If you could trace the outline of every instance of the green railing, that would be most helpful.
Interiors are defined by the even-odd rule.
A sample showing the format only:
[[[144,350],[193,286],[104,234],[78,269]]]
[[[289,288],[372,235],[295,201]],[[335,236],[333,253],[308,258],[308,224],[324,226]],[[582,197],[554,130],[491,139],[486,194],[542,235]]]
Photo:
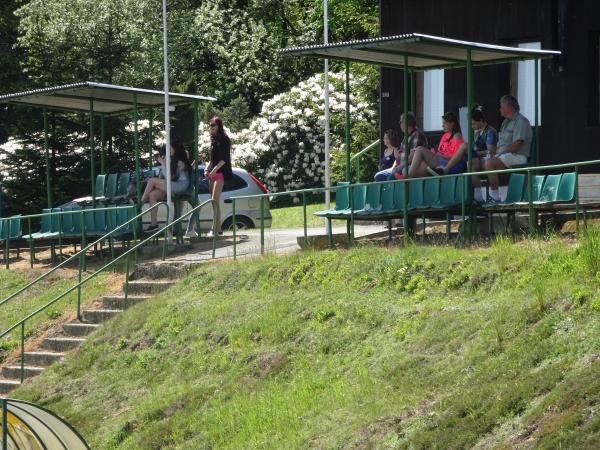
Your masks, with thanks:
[[[360,162],[360,157],[367,152],[378,145],[381,141],[378,139],[370,144],[362,150],[351,157],[350,159],[351,165],[354,161],[355,166],[355,170],[356,178],[357,182],[360,182],[361,175]]]
[[[0,334],[0,340],[14,330],[20,327],[20,382],[23,383],[24,377],[24,358],[25,326],[26,322],[56,303],[69,294],[78,289],[77,317],[81,320],[81,310],[80,297],[81,287],[86,283],[94,278],[103,271],[112,267],[118,262],[125,259],[126,272],[125,273],[125,302],[127,299],[128,293],[130,258],[132,254],[137,258],[137,251],[143,246],[157,238],[163,233],[165,239],[162,257],[164,261],[166,253],[167,237],[168,230],[179,224],[187,217],[195,213],[200,214],[201,209],[208,204],[212,204],[213,218],[213,229],[216,229],[216,208],[219,206],[215,200],[209,199],[163,227],[144,239],[85,278],[79,277],[78,283],[65,291],[47,303],[25,317]],[[215,259],[216,245],[216,233],[214,233],[212,241],[212,258]],[[132,219],[137,220],[149,210],[147,210]],[[108,235],[102,237],[107,240]],[[154,206],[164,204],[159,203]]]
[[[20,223],[19,229],[24,229],[21,225],[23,220],[27,221],[28,234],[26,235],[29,246],[30,258],[30,267],[33,268],[35,256],[35,249],[33,243],[36,239],[33,238],[32,219],[40,219],[46,217],[50,217],[51,222],[53,216],[58,216],[58,232],[54,232],[56,236],[47,238],[48,240],[57,241],[58,243],[60,257],[62,257],[63,240],[70,238],[81,237],[81,246],[86,245],[87,236],[87,225],[85,219],[85,214],[93,214],[96,212],[105,212],[126,209],[134,209],[135,207],[131,205],[122,205],[102,208],[82,209],[59,211],[21,216],[16,216],[0,218],[1,225],[4,236],[0,236],[4,244],[3,250],[6,269],[10,268],[10,261],[9,254],[11,241],[18,241],[24,239],[21,237],[10,237],[11,222],[18,219]],[[80,234],[66,235],[63,230],[63,222],[62,218],[66,215],[80,215],[80,226],[81,230]],[[108,228],[113,227],[112,218],[109,214],[108,219]],[[95,245],[104,241],[101,239],[94,243]]]
[[[112,242],[114,234],[123,229],[127,229],[129,225],[133,225],[133,231],[134,243],[137,239],[137,229],[138,221],[145,215],[151,211],[164,205],[168,218],[169,210],[169,205],[163,202],[159,202],[141,213],[120,225],[95,241],[86,246],[85,242],[84,225],[82,228],[82,246],[79,252],[78,252],[16,291],[0,301],[0,307],[43,280],[59,269],[67,265],[74,260],[79,259],[79,279],[81,280],[82,271],[84,271],[86,266],[87,251],[88,251],[104,241],[108,240],[111,251],[111,256],[114,260],[114,246]],[[75,214],[82,213],[81,211],[70,211],[61,213],[57,212],[48,214]],[[101,211],[105,209],[114,209],[112,208],[98,208],[97,211]],[[82,214],[82,224],[86,225]],[[165,246],[163,248],[163,255],[166,251]],[[23,217],[37,217],[37,215]],[[133,209],[134,205],[127,207]],[[97,210],[88,210],[92,212]]]
[[[470,181],[472,175],[506,174],[522,172],[527,172],[527,199],[529,219],[528,224],[530,233],[535,234],[535,210],[533,204],[533,194],[531,177],[535,172],[573,168],[576,174],[575,181],[575,204],[576,228],[579,232],[580,220],[579,181],[579,168],[594,165],[600,165],[600,160],[591,160],[571,163],[497,170],[476,172],[470,172],[431,177],[415,178],[380,182],[362,183],[340,186],[312,188],[284,192],[230,197],[232,204],[233,236],[233,257],[237,259],[237,240],[236,211],[235,204],[237,200],[248,199],[260,199],[260,232],[261,254],[264,254],[265,243],[264,238],[264,203],[266,198],[285,196],[302,196],[303,215],[304,241],[308,243],[307,224],[307,194],[311,193],[334,192],[340,189],[349,189],[350,213],[349,219],[343,219],[348,221],[348,241],[352,246],[354,238],[354,222],[353,189],[360,186],[366,186],[374,184],[395,183],[409,183],[415,180],[421,180],[448,177],[459,178],[463,184],[463,192],[468,194],[462,196],[461,209],[462,222],[464,227],[467,215],[467,210],[473,207],[468,203],[470,198]],[[408,189],[405,189],[404,201],[402,213],[398,217],[403,217],[405,229],[408,229]],[[329,246],[333,245],[331,218],[327,218],[329,223],[328,230]]]

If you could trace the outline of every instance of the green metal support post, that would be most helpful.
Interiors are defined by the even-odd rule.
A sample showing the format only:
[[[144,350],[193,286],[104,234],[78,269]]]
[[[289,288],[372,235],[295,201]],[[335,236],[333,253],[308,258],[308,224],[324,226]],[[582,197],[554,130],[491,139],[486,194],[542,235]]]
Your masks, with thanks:
[[[142,208],[141,201],[141,177],[140,170],[141,170],[139,141],[138,124],[139,115],[137,94],[133,94],[133,110],[134,132],[135,167],[136,173],[136,215],[140,213]],[[139,224],[134,224],[134,246],[137,242],[137,229],[142,229],[142,220],[140,217]],[[134,259],[137,264],[137,249],[134,254]]]
[[[346,96],[345,117],[345,140],[346,162],[346,181],[351,182],[351,172],[350,149],[350,62],[346,60],[345,69],[345,92]]]
[[[535,96],[535,144],[533,161],[533,165],[537,167],[539,160],[539,103],[539,79],[539,66],[540,62],[539,59],[535,59],[534,62],[535,66],[534,73],[535,84],[534,88]]]
[[[411,69],[410,72],[410,79],[411,85],[410,89],[411,93],[411,102],[410,111],[414,113],[416,116],[416,76],[415,71]]]
[[[91,174],[92,202],[92,206],[95,207],[96,194],[95,187],[95,176],[96,178],[95,169],[95,153],[94,122],[94,110],[93,99],[90,99],[90,107],[89,130],[90,152],[90,160],[91,164],[90,168]]]
[[[8,416],[7,405],[7,401],[6,399],[2,399],[2,450],[8,450],[8,426],[7,422]]]
[[[48,128],[48,113],[46,108],[43,109],[44,133],[44,146],[45,152],[46,174],[46,180],[47,202],[47,207],[52,209],[52,199],[51,186],[50,167],[49,147]]]
[[[303,214],[303,222],[304,242],[304,243],[306,247],[308,243],[307,230],[307,205],[306,192],[302,193]]]
[[[153,128],[154,110],[155,109],[151,108],[149,114],[149,119],[148,142],[148,154],[149,154],[148,158],[149,168],[152,168],[153,164],[153,157],[152,153],[153,147]]]
[[[530,235],[533,235],[535,231],[534,215],[533,202],[533,179],[532,175],[531,170],[527,170],[527,186],[528,208],[528,226]]]
[[[105,150],[106,150],[105,141],[106,137],[105,136],[105,116],[101,114],[100,118],[101,122],[100,121],[101,131],[101,166],[100,170],[102,174],[106,174],[106,170],[105,157],[106,159]]]
[[[195,181],[194,186],[194,199],[197,200],[198,196],[198,162],[199,131],[198,129],[199,125],[199,107],[198,102],[194,102],[194,147],[192,156],[194,163],[193,169],[194,175],[193,177]]]
[[[467,120],[468,134],[467,163],[467,171],[472,172],[472,154],[471,149],[473,145],[474,137],[474,131],[471,125],[472,115],[472,109],[474,101],[474,87],[473,72],[472,53],[471,49],[467,49],[467,64],[466,68],[467,72]],[[464,177],[463,184],[464,193],[463,198],[463,205],[466,201],[470,206],[472,195],[470,185],[470,177]],[[470,225],[470,236],[474,234],[476,217],[475,210],[472,207],[470,214],[471,218]],[[463,223],[463,231],[466,231],[464,221]]]
[[[237,258],[237,235],[236,237],[237,232],[236,207],[236,201],[234,197],[232,200],[232,213],[233,235],[233,259],[236,260]]]
[[[580,210],[579,187],[579,167],[575,165],[575,195],[576,217],[576,231],[577,235],[579,234],[580,224]]]
[[[403,144],[404,148],[404,152],[403,156],[404,160],[404,167],[403,171],[406,178],[408,177],[408,156],[409,152],[408,145],[409,136],[408,131],[408,108],[409,104],[408,93],[408,56],[404,55],[403,84],[403,104],[404,126]],[[409,191],[408,193],[409,184],[403,181],[405,184],[405,188],[403,191],[403,215],[404,233],[405,241],[408,237],[409,223],[408,210]]]
[[[140,165],[140,150],[139,145],[138,122],[139,116],[137,94],[133,94],[133,111],[134,133],[135,166],[136,174],[136,187],[137,201],[138,207],[137,214],[139,214],[141,207],[140,200],[141,202],[141,188]]]

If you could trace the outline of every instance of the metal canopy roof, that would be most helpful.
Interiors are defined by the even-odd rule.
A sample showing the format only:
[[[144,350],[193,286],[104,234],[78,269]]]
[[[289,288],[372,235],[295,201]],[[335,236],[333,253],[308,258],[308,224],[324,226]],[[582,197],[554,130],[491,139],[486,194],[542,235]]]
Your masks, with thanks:
[[[2,441],[6,440],[7,448],[11,449],[28,450],[54,449],[59,450],[89,450],[89,446],[77,431],[66,422],[50,411],[28,402],[12,399],[2,399],[6,404],[7,421],[6,426],[7,435],[2,437]],[[3,419],[0,414],[0,425]]]
[[[127,87],[93,82],[78,83],[5,95],[0,96],[0,103],[16,103],[62,110],[90,112],[90,100],[93,100],[93,109],[96,114],[117,114],[131,111],[134,107],[134,94],[137,95],[137,103],[139,108],[160,107],[164,106],[164,92],[160,91]],[[216,101],[213,97],[200,96],[174,93],[170,93],[170,105],[187,104],[199,101]]]
[[[405,56],[408,57],[407,69],[422,70],[462,67],[467,66],[467,50],[471,49],[471,58],[474,66],[486,65],[533,59],[545,59],[562,54],[558,51],[525,49],[452,39],[423,34],[414,33],[408,34],[345,42],[333,44],[317,45],[290,48],[281,50],[282,54],[292,56],[315,56],[332,59],[360,62],[395,68],[405,68]]]

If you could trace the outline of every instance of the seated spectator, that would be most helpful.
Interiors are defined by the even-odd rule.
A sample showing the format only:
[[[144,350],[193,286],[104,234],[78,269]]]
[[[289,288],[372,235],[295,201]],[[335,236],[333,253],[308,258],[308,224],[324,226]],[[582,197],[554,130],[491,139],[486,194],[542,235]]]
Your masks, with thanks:
[[[485,166],[486,170],[499,170],[527,164],[530,153],[530,149],[532,138],[532,130],[529,120],[520,113],[520,109],[517,99],[509,95],[504,95],[500,100],[500,113],[505,119],[502,124],[500,129],[496,155],[486,161]],[[497,174],[488,175],[490,189],[491,201],[498,202],[500,199],[498,191],[499,179]]]
[[[483,114],[483,109],[480,105],[476,105],[472,112],[471,125],[475,132],[473,145],[471,149],[472,153],[472,172],[481,171],[485,166],[485,161],[495,156],[498,139],[498,133],[493,127],[489,125]],[[474,200],[478,203],[485,203],[481,190],[481,181],[479,176],[472,176],[472,185],[474,188]]]
[[[191,166],[183,145],[179,140],[174,139],[170,147],[170,151],[171,159],[170,164],[171,180],[171,193],[174,195],[183,193],[188,190],[191,177]],[[149,179],[141,199],[142,203],[149,203],[150,207],[161,201],[166,200],[166,180],[154,177]],[[151,224],[146,231],[156,230],[158,226],[157,218],[158,210],[154,209],[150,212],[151,218]],[[162,174],[166,176],[166,164],[162,155],[157,158],[162,167]]]
[[[409,178],[415,178],[424,177],[429,173],[435,175],[453,174],[462,172],[466,170],[465,157],[466,145],[462,136],[459,123],[454,113],[448,112],[442,116],[442,126],[444,133],[436,150],[425,147],[416,148],[409,169]]]
[[[382,156],[380,157],[379,170],[374,177],[374,181],[384,181],[388,180],[396,164],[395,155],[399,153],[400,138],[398,133],[395,129],[390,129],[385,132],[383,141],[385,148]]]
[[[408,164],[410,165],[416,149],[420,147],[428,147],[428,141],[426,136],[416,125],[416,117],[411,111],[406,114],[402,114],[399,124],[402,131],[404,133],[408,132]],[[392,169],[392,173],[389,177],[389,180],[405,178],[408,174],[408,169],[405,165],[404,152],[404,139],[402,139],[398,153],[395,156],[395,163]]]

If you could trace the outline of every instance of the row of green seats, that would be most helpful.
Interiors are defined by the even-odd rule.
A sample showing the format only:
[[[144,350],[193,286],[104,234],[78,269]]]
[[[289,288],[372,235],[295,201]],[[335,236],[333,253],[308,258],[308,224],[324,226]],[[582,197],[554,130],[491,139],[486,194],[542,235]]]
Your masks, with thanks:
[[[38,232],[22,236],[25,239],[49,239],[77,237],[82,236],[82,227],[85,227],[85,236],[102,236],[135,217],[135,210],[130,206],[123,206],[109,205],[98,208],[89,207],[81,208],[75,205],[64,208],[45,209],[42,211],[41,228]],[[133,232],[133,223],[118,230],[115,236],[121,236]],[[65,211],[68,214],[57,214]],[[108,211],[104,208],[114,208]]]
[[[113,173],[106,175],[103,174],[97,175],[95,182],[95,193],[97,198],[107,197],[108,198],[125,195],[127,191],[127,187],[131,179],[132,175],[129,171],[124,173]]]
[[[458,181],[457,177],[443,177],[445,178],[420,179],[404,182],[397,182],[375,183],[352,187],[352,205],[350,205],[350,186],[346,183],[339,183],[338,186],[348,186],[336,190],[336,206],[332,209],[316,212],[315,215],[325,217],[346,216],[351,214],[351,208],[358,217],[385,215],[393,214],[403,211],[404,203],[404,192],[408,187],[408,209],[412,211],[417,210],[445,210],[453,208],[462,203],[463,199],[463,182]]]
[[[536,175],[532,176],[532,201],[535,206],[548,206],[554,203],[569,203],[573,202],[575,197],[576,181],[576,176],[575,172],[550,175]],[[496,204],[487,204],[483,206],[487,209],[489,208],[506,207],[519,207],[528,205],[528,191],[526,187],[526,175],[514,173],[510,176],[505,200]]]

